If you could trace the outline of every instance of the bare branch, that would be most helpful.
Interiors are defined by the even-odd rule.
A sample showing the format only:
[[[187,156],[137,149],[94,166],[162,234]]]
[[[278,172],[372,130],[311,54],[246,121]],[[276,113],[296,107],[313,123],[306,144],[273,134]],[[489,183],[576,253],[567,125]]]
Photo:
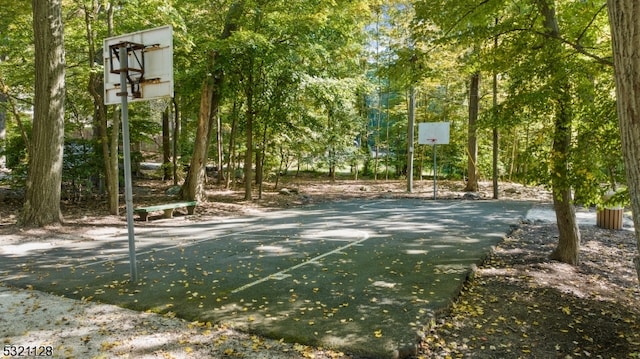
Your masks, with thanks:
[[[596,13],[595,13],[590,21],[577,38],[575,43],[580,43],[581,39],[583,38],[587,31],[595,21],[597,17],[600,13],[601,12],[606,9],[607,5],[606,1]]]
[[[449,33],[455,29],[464,19],[473,13],[480,7],[485,4],[489,2],[489,0],[483,0],[474,7],[470,9],[465,13],[446,31],[444,33],[443,37],[447,37]]]
[[[588,57],[603,65],[609,66],[613,67],[613,62],[612,58],[608,57],[607,58],[598,56],[595,54],[588,51],[585,47],[578,43],[566,39],[559,35],[555,35],[547,33],[534,30],[534,33],[550,38],[558,40],[562,43],[567,45],[574,49],[575,51]]]

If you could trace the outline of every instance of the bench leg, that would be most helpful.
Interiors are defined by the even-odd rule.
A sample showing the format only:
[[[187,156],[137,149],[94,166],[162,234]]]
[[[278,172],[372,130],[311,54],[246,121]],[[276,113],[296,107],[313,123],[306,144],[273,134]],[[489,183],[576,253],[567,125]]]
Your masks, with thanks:
[[[173,209],[166,209],[164,210],[164,214],[163,218],[173,218]]]
[[[195,210],[195,206],[188,206],[187,209],[189,215],[193,215]]]
[[[144,222],[148,221],[148,212],[139,212],[140,220],[142,221],[146,221]]]

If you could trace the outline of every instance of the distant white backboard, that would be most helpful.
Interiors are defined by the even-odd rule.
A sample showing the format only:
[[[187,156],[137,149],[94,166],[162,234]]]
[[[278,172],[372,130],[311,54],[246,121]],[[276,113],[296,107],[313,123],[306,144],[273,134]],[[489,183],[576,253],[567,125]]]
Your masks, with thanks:
[[[130,52],[128,58],[129,68],[139,68],[143,57],[144,69],[142,80],[139,84],[139,97],[135,97],[128,84],[129,102],[144,101],[156,98],[173,97],[174,92],[173,73],[173,35],[171,25],[151,29],[104,39],[103,49],[104,69],[104,100],[106,105],[121,103],[121,98],[118,94],[122,92],[120,88],[120,64],[117,54],[111,47],[124,42],[142,45],[140,50]],[[129,71],[132,77],[139,77],[141,71]]]
[[[433,145],[438,144],[449,144],[450,136],[450,122],[428,122],[426,123],[418,123],[419,128],[418,141],[419,144],[429,144]]]

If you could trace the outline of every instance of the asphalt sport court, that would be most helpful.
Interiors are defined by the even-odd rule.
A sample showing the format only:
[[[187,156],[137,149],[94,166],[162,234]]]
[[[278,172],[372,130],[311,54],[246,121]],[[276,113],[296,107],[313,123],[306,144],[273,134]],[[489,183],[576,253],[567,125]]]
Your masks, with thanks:
[[[489,252],[525,215],[532,204],[513,201],[438,201],[414,199],[340,201],[211,222],[192,222],[178,218],[136,228],[137,255],[139,284],[127,283],[129,268],[126,230],[116,235],[95,233],[91,238],[48,247],[44,244],[30,250],[3,248],[0,253],[3,282],[22,287],[31,285],[36,289],[76,298],[95,300],[140,310],[149,310],[201,322],[224,323],[238,329],[274,338],[327,347],[370,358],[388,358],[394,349],[415,342],[416,334],[437,312],[446,308],[458,293],[472,266],[479,263]]]

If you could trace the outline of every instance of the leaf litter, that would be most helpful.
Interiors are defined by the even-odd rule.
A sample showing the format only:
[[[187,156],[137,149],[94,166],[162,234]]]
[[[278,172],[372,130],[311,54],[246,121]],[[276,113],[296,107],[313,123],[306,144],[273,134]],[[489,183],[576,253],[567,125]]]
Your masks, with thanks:
[[[553,224],[529,223],[521,226],[500,244],[464,287],[463,291],[447,311],[440,313],[417,334],[417,349],[396,353],[396,357],[441,358],[471,357],[476,358],[607,358],[640,357],[640,291],[631,260],[637,251],[633,232],[604,230],[591,226],[582,226],[581,266],[573,267],[547,260],[557,241],[557,230]],[[163,315],[139,312],[90,301],[92,297],[77,301],[36,291],[31,288],[23,289],[0,287],[0,330],[5,345],[53,345],[55,358],[181,358],[202,357],[231,358],[357,358],[346,353],[260,337],[236,331],[226,325],[183,321],[170,311]],[[418,183],[416,193],[407,194],[402,181],[314,181],[298,182],[295,196],[281,196],[277,191],[266,193],[261,201],[243,202],[241,191],[210,190],[211,203],[199,208],[194,220],[222,215],[232,215],[330,200],[350,198],[430,198],[429,183]],[[54,245],[70,240],[91,240],[93,231],[100,228],[100,235],[113,236],[121,232],[121,217],[104,215],[102,208],[93,201],[63,207],[66,226],[22,230],[13,225],[21,204],[14,196],[4,196],[4,205],[0,207],[0,244],[30,243],[45,240]],[[548,202],[548,193],[541,189],[513,184],[502,184],[502,198]],[[442,181],[438,192],[444,197],[454,199],[463,196],[461,183]],[[136,197],[142,204],[155,199],[162,188],[156,181],[141,184],[147,196]],[[489,199],[491,191],[489,183],[481,183],[481,197]],[[371,340],[384,337],[382,330],[371,333]],[[48,241],[53,232],[58,242]],[[193,300],[201,295],[191,291]],[[344,325],[339,318],[335,325]]]

